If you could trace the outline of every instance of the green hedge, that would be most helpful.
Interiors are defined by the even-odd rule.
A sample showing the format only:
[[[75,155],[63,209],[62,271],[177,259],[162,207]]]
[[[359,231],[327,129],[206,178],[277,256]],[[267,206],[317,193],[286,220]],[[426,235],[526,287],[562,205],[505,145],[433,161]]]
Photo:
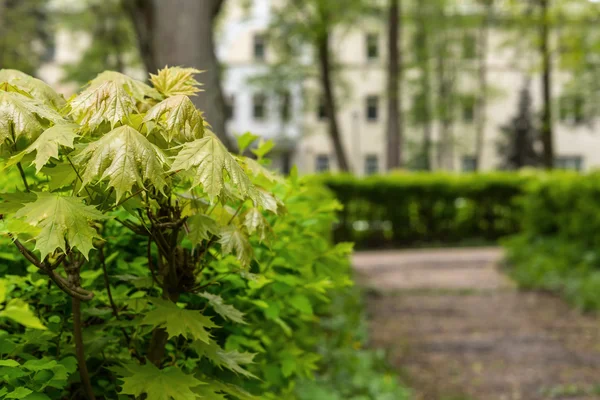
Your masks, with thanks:
[[[585,309],[600,309],[600,219],[600,174],[580,175],[573,173],[553,173],[531,182],[520,202],[523,212],[521,233],[504,241],[513,278],[524,288],[550,290],[561,294],[578,307]]]
[[[339,214],[339,223],[334,231],[335,241],[353,241],[359,248],[404,247],[426,245],[493,242],[502,237],[516,233],[519,229],[521,214],[516,198],[524,193],[525,185],[533,178],[531,173],[499,173],[454,175],[445,173],[398,173],[389,175],[358,178],[347,175],[330,175],[316,177],[333,190],[344,208]]]

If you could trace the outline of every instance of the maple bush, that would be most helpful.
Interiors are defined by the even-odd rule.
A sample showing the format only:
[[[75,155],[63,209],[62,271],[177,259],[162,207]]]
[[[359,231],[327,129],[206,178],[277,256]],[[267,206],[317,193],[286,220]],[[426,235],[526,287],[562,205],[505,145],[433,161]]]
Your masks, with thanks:
[[[14,70],[0,70],[0,149],[4,162],[0,208],[2,240],[0,278],[0,399],[112,399],[143,398],[151,400],[294,398],[298,383],[320,368],[317,347],[325,334],[319,317],[328,313],[332,296],[351,284],[348,259],[350,244],[331,245],[328,233],[340,206],[326,189],[293,176],[286,181],[264,168],[264,157],[273,144],[260,141],[253,149],[256,159],[230,153],[215,136],[189,98],[199,90],[194,69],[166,68],[151,76],[151,86],[115,72],[102,73],[68,101],[41,81]],[[247,133],[237,138],[241,154],[255,142],[257,137]]]

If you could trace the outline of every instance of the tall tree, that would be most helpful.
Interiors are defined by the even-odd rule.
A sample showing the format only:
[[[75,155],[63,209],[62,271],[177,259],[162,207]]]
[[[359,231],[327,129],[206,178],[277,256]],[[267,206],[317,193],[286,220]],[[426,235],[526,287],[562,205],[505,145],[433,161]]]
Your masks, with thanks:
[[[270,31],[270,37],[276,42],[275,46],[278,50],[279,56],[287,62],[297,66],[302,64],[303,48],[308,47],[312,52],[314,59],[314,67],[323,96],[325,112],[328,122],[328,134],[335,152],[339,168],[343,171],[350,171],[350,165],[342,138],[342,134],[338,121],[338,105],[335,93],[335,58],[331,48],[333,33],[339,33],[341,28],[350,26],[364,16],[369,2],[365,0],[287,0],[274,10],[274,16]]]
[[[520,92],[517,113],[506,126],[500,128],[503,135],[497,144],[497,150],[501,160],[499,168],[513,170],[528,166],[538,166],[540,158],[535,149],[535,144],[538,140],[539,134],[531,108],[531,98],[529,84],[529,80],[527,80]]]
[[[402,106],[402,43],[403,37],[402,35],[401,0],[389,0],[388,19],[388,104],[387,126],[386,128],[387,168],[390,170],[402,166],[402,149],[403,129]]]
[[[138,45],[142,59],[148,71],[152,72],[167,65],[177,65],[205,70],[200,79],[205,90],[193,99],[196,106],[203,111],[206,119],[211,125],[213,130],[230,150],[234,146],[225,131],[226,109],[220,75],[220,66],[215,53],[214,29],[216,20],[224,4],[224,0],[169,0],[123,0],[125,8],[133,23],[138,40]]]
[[[476,124],[475,128],[476,132],[475,155],[475,169],[480,170],[484,156],[485,132],[485,128],[487,120],[487,98],[489,90],[488,85],[488,78],[487,61],[489,49],[489,32],[493,14],[493,0],[480,0],[480,4],[483,8],[483,14],[479,24],[477,38],[477,51],[478,63],[477,68],[478,94],[476,98]]]
[[[542,66],[542,114],[541,138],[543,149],[543,164],[545,168],[552,169],[554,165],[553,132],[552,92],[552,56],[550,46],[550,37],[551,33],[550,24],[550,0],[538,0],[540,18],[539,29],[539,50]]]

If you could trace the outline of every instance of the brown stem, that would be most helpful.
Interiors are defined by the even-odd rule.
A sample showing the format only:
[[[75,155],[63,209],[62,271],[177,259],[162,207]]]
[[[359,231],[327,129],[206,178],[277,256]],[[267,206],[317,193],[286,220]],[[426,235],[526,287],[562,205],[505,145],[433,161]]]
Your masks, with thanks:
[[[81,301],[77,298],[73,297],[72,301],[73,323],[74,337],[80,376],[89,400],[94,400],[96,399],[93,391],[89,374],[86,363],[82,333],[81,306]]]

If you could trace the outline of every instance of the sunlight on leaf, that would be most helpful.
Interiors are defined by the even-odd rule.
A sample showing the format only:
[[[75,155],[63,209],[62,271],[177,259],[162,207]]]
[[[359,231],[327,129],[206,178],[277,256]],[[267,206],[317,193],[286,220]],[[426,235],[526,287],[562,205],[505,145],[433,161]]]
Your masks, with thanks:
[[[121,394],[135,396],[136,398],[145,394],[147,400],[195,400],[199,397],[190,389],[204,384],[193,376],[186,374],[176,367],[168,367],[161,370],[149,362],[144,365],[129,364],[125,367],[128,374],[119,378],[123,381]]]
[[[158,91],[166,96],[187,95],[193,95],[202,90],[197,87],[201,85],[193,76],[202,72],[202,71],[193,68],[171,67],[166,67],[163,69],[158,71],[158,75],[150,74],[150,79],[154,86]]]

